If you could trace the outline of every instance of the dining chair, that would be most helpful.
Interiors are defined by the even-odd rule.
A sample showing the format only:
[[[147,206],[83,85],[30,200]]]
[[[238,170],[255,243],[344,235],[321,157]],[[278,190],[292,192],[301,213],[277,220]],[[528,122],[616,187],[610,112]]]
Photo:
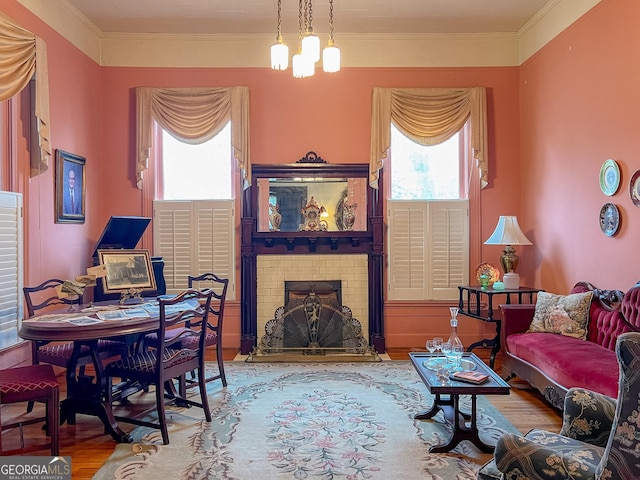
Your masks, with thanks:
[[[53,278],[45,281],[36,286],[23,288],[28,318],[33,317],[38,312],[56,306],[67,306],[71,309],[83,303],[83,295],[76,298],[59,298],[55,289],[65,282],[60,279]],[[74,347],[74,342],[56,342],[32,341],[32,364],[36,365],[42,363],[68,368]],[[98,352],[101,358],[107,358],[123,354],[126,349],[126,344],[116,340],[105,340],[98,341]],[[85,366],[92,363],[91,351],[88,346],[82,346],[77,364],[80,369],[80,375],[84,374]],[[28,412],[33,408],[33,402],[28,403]]]
[[[222,341],[224,310],[229,280],[225,278],[221,278],[212,273],[205,273],[198,276],[188,276],[188,287],[193,289],[196,282],[199,287],[205,286],[213,290],[212,301],[207,324],[205,344],[207,348],[214,346],[216,350],[216,357],[218,368],[218,373],[208,377],[204,380],[208,382],[220,379],[223,386],[227,387],[227,382],[224,370]],[[192,338],[187,338],[182,340],[182,346],[187,347],[196,343]],[[187,381],[191,386],[196,383]]]
[[[118,421],[160,429],[164,444],[169,444],[169,438],[165,410],[165,392],[168,399],[182,405],[198,406],[204,410],[206,421],[211,422],[211,414],[208,402],[205,383],[205,358],[204,354],[207,329],[202,327],[207,325],[213,294],[212,290],[187,289],[173,298],[159,298],[159,324],[154,333],[157,341],[143,349],[138,349],[135,353],[108,364],[105,368],[107,383],[106,393],[107,403],[113,407],[112,387],[114,376],[124,381],[136,381],[142,384],[155,386],[158,423],[137,418],[119,416],[114,413],[114,418]],[[200,403],[179,394],[185,392],[185,375],[193,370],[197,371],[200,394]],[[196,339],[197,348],[181,347],[181,340],[189,337]],[[178,392],[175,387],[174,379],[178,379]]]
[[[14,419],[8,424],[3,423],[0,408],[0,428],[2,432],[15,428],[20,428],[20,448],[5,450],[2,444],[4,433],[0,434],[0,455],[5,456],[25,453],[44,448],[50,448],[52,456],[59,456],[59,414],[60,410],[59,393],[59,385],[51,365],[32,365],[21,367],[17,367],[0,370],[0,405],[4,406],[10,404],[21,402],[44,402],[46,406],[46,417],[40,417],[23,419],[19,417]],[[46,421],[47,434],[50,438],[50,442],[32,444],[25,447],[22,426]]]

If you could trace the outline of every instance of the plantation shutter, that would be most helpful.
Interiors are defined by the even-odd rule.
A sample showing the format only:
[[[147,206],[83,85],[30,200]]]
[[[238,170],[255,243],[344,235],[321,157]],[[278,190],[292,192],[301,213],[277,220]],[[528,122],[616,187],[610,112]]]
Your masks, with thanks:
[[[6,192],[0,192],[0,348],[11,346],[19,341],[17,334],[24,313],[22,296],[23,274],[22,195],[16,193]]]
[[[211,272],[220,277],[229,279],[228,299],[235,299],[234,209],[232,200],[217,200],[215,201],[154,201],[154,255],[162,256],[165,264],[164,273],[168,293],[177,293],[187,287],[187,276]]]
[[[388,201],[388,210],[389,280],[388,291],[390,300],[454,300],[458,298],[458,285],[468,284],[468,202],[464,200],[448,201]]]
[[[430,231],[429,253],[428,257],[431,274],[431,279],[429,299],[440,300],[459,299],[459,291],[457,287],[468,283],[469,259],[468,204],[467,200],[457,200],[453,201],[428,201],[430,219],[429,223]]]
[[[415,202],[389,201],[389,210],[388,214],[389,230],[389,298],[397,300],[426,300],[426,292],[427,280],[425,267],[427,258],[426,238],[427,226],[426,202]]]

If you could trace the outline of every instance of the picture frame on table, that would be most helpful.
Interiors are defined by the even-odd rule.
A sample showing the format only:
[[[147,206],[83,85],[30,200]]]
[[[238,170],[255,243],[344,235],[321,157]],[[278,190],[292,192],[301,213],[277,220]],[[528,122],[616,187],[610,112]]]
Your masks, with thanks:
[[[156,285],[155,278],[150,257],[148,250],[105,249],[107,250],[98,250],[99,264],[105,266],[106,274],[102,279],[103,283],[103,288],[105,293],[121,293],[133,289],[144,291],[156,291]]]
[[[84,157],[60,150],[56,150],[56,173],[55,206],[56,211],[55,220],[56,223],[68,223],[85,224],[85,198],[86,194],[85,185],[86,174],[85,176],[86,159]]]

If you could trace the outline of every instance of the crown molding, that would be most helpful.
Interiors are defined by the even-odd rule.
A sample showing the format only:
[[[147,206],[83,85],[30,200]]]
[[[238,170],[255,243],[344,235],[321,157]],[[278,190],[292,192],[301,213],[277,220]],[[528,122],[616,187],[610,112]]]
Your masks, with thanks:
[[[461,34],[368,34],[336,33],[336,45],[342,49],[342,67],[458,67],[519,66],[601,0],[552,0],[517,33]],[[268,68],[269,47],[273,42],[273,35],[191,35],[103,33],[67,0],[16,0],[63,36],[100,66],[189,67],[248,67]],[[292,34],[290,40],[285,36],[292,54],[297,38]]]

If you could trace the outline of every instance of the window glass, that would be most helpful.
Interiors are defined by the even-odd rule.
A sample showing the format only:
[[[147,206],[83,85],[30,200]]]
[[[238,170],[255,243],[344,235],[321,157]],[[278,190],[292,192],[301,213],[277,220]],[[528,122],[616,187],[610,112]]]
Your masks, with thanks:
[[[443,143],[432,146],[423,146],[416,143],[404,135],[392,123],[391,128],[391,199],[398,200],[448,200],[460,198],[460,142],[459,132]]]
[[[219,199],[232,199],[232,170],[231,123],[229,122],[222,131],[210,140],[201,144],[194,145],[181,142],[165,131],[162,132],[162,170],[163,200],[196,200]]]

